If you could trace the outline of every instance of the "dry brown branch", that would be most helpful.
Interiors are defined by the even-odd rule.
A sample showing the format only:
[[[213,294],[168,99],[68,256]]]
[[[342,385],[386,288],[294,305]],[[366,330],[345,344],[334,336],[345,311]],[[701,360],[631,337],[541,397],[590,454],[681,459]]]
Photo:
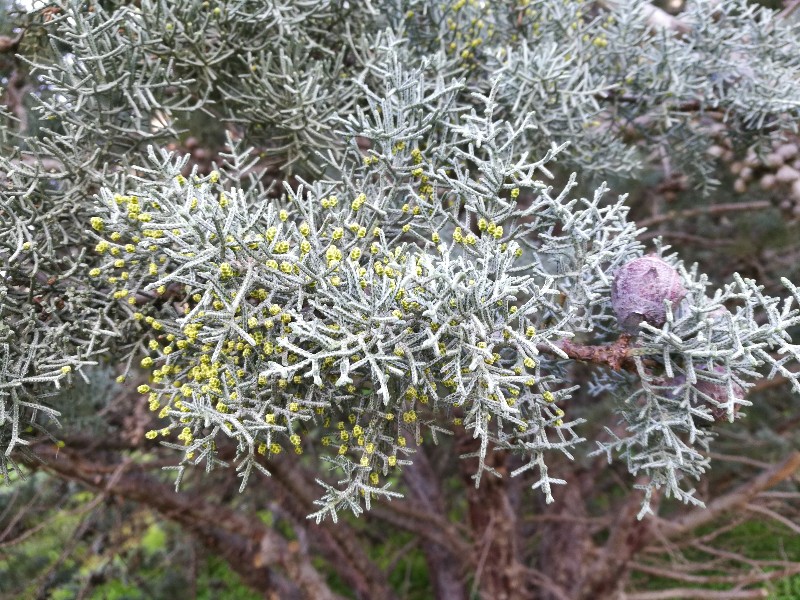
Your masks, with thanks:
[[[556,600],[572,600],[568,594],[549,577],[545,574],[538,570],[532,569],[528,571],[528,577],[533,585],[545,590]]]
[[[788,383],[790,381],[785,376],[777,375],[770,379],[762,379],[755,383],[755,385],[749,390],[751,393],[782,386]]]
[[[725,461],[726,462],[732,462],[755,467],[759,469],[766,469],[772,466],[770,463],[758,460],[745,456],[733,455],[711,452],[708,456],[713,460]]]
[[[26,30],[22,30],[17,36],[13,38],[8,36],[0,36],[0,53],[14,53],[18,50],[19,45],[23,38]]]
[[[748,503],[745,507],[746,510],[762,514],[776,521],[788,529],[800,535],[800,526],[776,512],[766,507],[755,504]]]
[[[712,542],[716,539],[728,532],[735,529],[748,520],[744,515],[740,514],[735,516],[727,523],[718,527],[716,527],[711,531],[699,537],[689,541],[684,545],[699,547]]]
[[[706,215],[714,216],[736,212],[747,212],[772,208],[772,203],[768,201],[751,201],[753,202],[727,203],[701,206],[694,208],[681,211],[672,211],[637,221],[638,227],[651,227],[665,222],[695,218],[699,216]]]
[[[378,597],[390,600],[396,597],[385,580],[384,575],[367,554],[362,546],[358,544],[359,534],[353,527],[344,522],[334,523],[327,521],[317,525],[307,521],[306,516],[314,510],[315,484],[312,476],[307,470],[296,464],[289,466],[285,460],[274,460],[265,465],[272,475],[271,481],[275,482],[287,493],[281,504],[283,509],[292,515],[298,524],[302,523],[322,551],[337,568],[337,573],[363,597]],[[224,448],[229,454],[233,448]]]
[[[623,600],[746,600],[760,598],[766,598],[769,593],[765,590],[736,590],[720,591],[710,590],[706,588],[674,588],[672,589],[648,592],[630,593],[623,596]]]
[[[370,558],[359,542],[360,531],[351,526],[341,522],[337,524],[327,521],[318,525],[307,522],[306,515],[313,510],[313,493],[308,481],[301,481],[304,476],[297,467],[283,471],[280,475],[272,464],[269,467],[276,481],[289,492],[289,497],[282,502],[283,508],[292,511],[298,523],[305,522],[313,539],[318,542],[322,553],[327,555],[331,563],[336,565],[337,571],[362,597],[384,597],[391,600],[396,597],[377,566]]]
[[[770,491],[766,491],[759,494],[759,498],[771,499],[792,500],[800,500],[800,492],[794,492]]]
[[[609,595],[621,588],[621,580],[629,571],[631,561],[654,535],[652,531],[655,522],[651,519],[638,519],[637,515],[641,507],[641,493],[631,492],[617,512],[616,520],[609,530],[609,538],[602,550],[602,554],[598,556],[583,585],[584,597],[588,597],[587,593],[600,596]],[[651,507],[656,511],[662,496],[656,491],[651,499]],[[645,480],[640,477],[637,483],[642,484]]]
[[[729,239],[711,239],[701,236],[678,231],[661,231],[655,230],[653,231],[648,231],[638,236],[639,241],[644,241],[657,238],[664,238],[668,240],[679,241],[706,248],[720,249],[738,244],[737,240]]]
[[[2,101],[17,121],[20,132],[27,130],[28,120],[28,112],[24,105],[24,99],[29,87],[20,67],[14,69],[8,79],[4,94],[2,96]]]
[[[637,571],[682,582],[706,585],[717,584],[728,584],[736,586],[750,585],[791,576],[800,572],[800,564],[795,563],[784,566],[783,570],[766,572],[759,569],[756,573],[728,575],[702,575],[681,572],[671,568],[664,568],[632,562],[631,567]],[[709,569],[710,565],[706,564],[698,564],[693,567],[698,570]]]
[[[711,556],[715,557],[721,562],[746,564],[756,568],[769,568],[773,567],[784,568],[798,564],[785,561],[775,561],[751,559],[740,553],[724,550],[706,545],[695,541],[691,546]],[[695,569],[702,568],[702,562],[695,567]]]
[[[697,509],[685,515],[671,520],[658,520],[664,534],[670,538],[674,538],[689,534],[700,526],[710,523],[721,515],[731,510],[736,509],[746,504],[761,492],[774,486],[792,476],[800,467],[800,452],[793,452],[784,460],[730,492],[710,502],[706,508]]]
[[[641,6],[648,24],[655,29],[666,29],[671,30],[680,35],[688,33],[689,29],[688,25],[676,17],[657,7],[647,2],[643,2],[638,4]],[[599,4],[607,9],[612,10],[620,8],[621,4],[616,0],[602,0]]]
[[[600,345],[580,344],[567,339],[560,342],[558,346],[568,357],[575,360],[605,365],[615,370],[625,369],[633,371],[636,369],[631,350],[632,335],[623,334],[613,343]],[[537,347],[542,352],[552,354],[553,350],[543,343]]]
[[[786,19],[792,16],[792,15],[800,6],[800,0],[788,0],[785,4],[784,8],[778,13],[778,18],[782,19]]]
[[[38,444],[34,450],[45,462],[30,461],[28,466],[35,469],[44,469],[61,478],[76,481],[108,495],[144,504],[169,519],[181,525],[200,540],[204,545],[224,558],[248,586],[265,591],[271,590],[283,598],[301,597],[310,599],[338,600],[340,596],[332,592],[322,576],[296,541],[287,541],[275,531],[256,520],[227,507],[210,502],[196,495],[191,496],[175,492],[173,488],[149,474],[141,465],[128,462],[122,470],[119,465],[109,466],[84,452],[76,453],[66,448],[59,451],[51,444]]]

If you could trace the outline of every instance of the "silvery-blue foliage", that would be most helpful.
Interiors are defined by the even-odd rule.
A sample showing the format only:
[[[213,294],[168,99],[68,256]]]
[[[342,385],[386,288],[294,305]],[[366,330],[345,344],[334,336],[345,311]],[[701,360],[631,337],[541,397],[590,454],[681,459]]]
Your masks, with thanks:
[[[0,467],[5,476],[36,430],[52,433],[64,396],[54,393],[102,362],[120,363],[120,380],[150,377],[138,388],[160,422],[147,434],[179,450],[179,474],[191,464],[219,465],[217,445],[232,441],[243,487],[254,469],[269,474],[264,458],[282,452],[309,453],[332,467],[338,482],[324,481],[317,520],[346,508],[358,513],[375,497],[390,496],[394,470],[413,460],[412,447],[460,428],[480,440],[478,486],[492,449],[508,449],[524,457],[520,470],[551,500],[551,485],[564,482],[547,469],[550,452],[573,454],[582,440],[581,420],[570,416],[567,340],[609,344],[622,334],[610,302],[615,272],[645,252],[622,196],[613,197],[604,184],[587,198],[574,196],[577,181],[592,174],[632,172],[664,151],[702,187],[709,184],[709,118],[731,124],[731,133],[764,143],[763,129],[794,127],[799,96],[797,27],[742,2],[691,3],[678,35],[655,28],[645,3],[422,1],[340,3],[318,0],[284,2],[151,0],[87,12],[79,1],[63,1],[37,21],[45,41],[25,55],[41,89],[31,99],[38,130],[19,130],[12,116],[3,114],[0,193]],[[799,322],[800,291],[787,281],[787,300],[766,297],[756,283],[739,277],[716,292],[703,274],[656,250],[678,273],[688,293],[677,305],[667,304],[663,327],[642,322],[629,343],[632,373],[598,376],[593,390],[618,399],[624,427],[612,426],[599,451],[624,457],[631,472],[647,474],[647,494],[661,487],[683,501],[696,502],[690,480],[703,474],[713,433],[697,424],[721,413],[732,421],[755,379],[780,373],[800,392],[796,373],[786,366],[800,355],[785,332]],[[211,172],[187,169],[187,159],[165,149],[198,110],[222,122],[228,134],[227,152]],[[265,175],[277,165],[287,181],[277,189]],[[560,185],[553,171],[575,173]]]

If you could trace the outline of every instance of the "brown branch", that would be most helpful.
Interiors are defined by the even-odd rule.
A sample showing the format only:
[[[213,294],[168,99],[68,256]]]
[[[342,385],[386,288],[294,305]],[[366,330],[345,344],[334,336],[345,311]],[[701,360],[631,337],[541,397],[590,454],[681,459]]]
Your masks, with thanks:
[[[637,227],[651,227],[669,221],[693,218],[704,215],[718,215],[736,212],[762,210],[774,207],[770,201],[754,201],[752,202],[730,203],[718,204],[698,207],[681,211],[672,211],[637,221]]]
[[[25,34],[25,30],[23,30],[17,35],[16,39],[8,36],[0,36],[0,53],[15,53],[17,50]]]
[[[463,568],[472,563],[471,546],[458,535],[454,527],[439,515],[432,515],[412,509],[407,502],[394,500],[390,503],[382,504],[375,504],[371,507],[369,515],[422,538],[426,542],[447,548],[449,552],[457,553],[454,558]]]
[[[598,526],[607,527],[611,524],[612,516],[594,517],[577,516],[568,514],[538,514],[536,515],[527,515],[521,518],[526,522],[531,522],[536,523],[545,522],[568,523],[580,523]]]
[[[35,469],[44,469],[61,478],[79,482],[103,493],[145,505],[178,524],[194,535],[207,547],[225,559],[246,584],[265,593],[273,591],[281,598],[299,598],[337,600],[341,597],[331,591],[324,578],[298,543],[287,541],[276,532],[259,521],[228,508],[205,500],[202,496],[177,493],[171,486],[148,474],[141,464],[127,463],[124,469],[109,471],[108,465],[84,452],[76,453],[66,448],[59,451],[51,444],[39,444],[34,450],[45,462],[28,461],[28,466]]]
[[[627,334],[622,334],[618,340],[610,344],[594,345],[579,344],[567,339],[560,342],[557,346],[570,358],[576,360],[609,366],[613,370],[618,371],[623,368],[627,370],[635,371],[636,369],[631,350],[631,342],[634,338]],[[544,344],[539,344],[538,349],[543,352],[554,353],[553,349]]]
[[[625,600],[675,600],[679,599],[684,600],[746,600],[758,598],[765,598],[769,595],[766,590],[738,590],[716,591],[705,588],[674,588],[672,589],[648,592],[634,593],[629,593],[624,596]]]
[[[572,600],[572,598],[565,592],[561,586],[556,583],[553,579],[540,570],[534,569],[528,569],[526,573],[528,578],[532,584],[547,592],[553,600]]]
[[[684,232],[676,231],[651,230],[641,234],[636,238],[640,241],[644,241],[660,237],[670,240],[677,240],[705,248],[710,248],[719,249],[728,247],[740,243],[734,239],[726,239],[714,240],[698,235],[688,234]]]
[[[317,525],[307,519],[308,514],[314,511],[317,494],[314,475],[301,464],[281,458],[265,461],[264,467],[273,475],[265,483],[270,486],[270,492],[278,495],[280,508],[294,520],[294,524],[308,534],[314,546],[336,569],[338,574],[360,597],[392,600],[397,597],[387,582],[384,574],[357,541],[360,533],[351,525],[341,519],[337,524],[327,520]],[[229,462],[234,460],[236,449],[235,444],[225,443],[218,446],[218,458]]]
[[[713,547],[699,541],[694,541],[688,546],[695,548],[712,557],[714,562],[718,564],[724,564],[739,563],[748,565],[755,568],[763,569],[774,566],[787,567],[786,561],[771,561],[750,559],[746,556],[736,552]],[[693,568],[698,569],[702,569],[706,562],[698,562],[687,565],[687,570]],[[732,521],[738,526],[751,520],[752,519],[736,519]]]
[[[800,527],[789,519],[766,507],[754,504],[746,504],[745,509],[749,511],[759,513],[768,516],[796,534],[800,535]]]
[[[755,383],[755,385],[749,389],[749,393],[759,392],[763,390],[781,386],[789,382],[788,378],[782,375],[777,375],[770,379],[762,379]]]
[[[582,598],[609,597],[621,588],[628,573],[631,559],[643,549],[653,536],[654,519],[639,519],[637,515],[641,507],[641,493],[631,493],[617,512],[617,518],[609,530],[609,537],[600,555],[596,557],[582,584]],[[656,492],[650,502],[655,510],[660,502],[661,496]],[[644,482],[640,477],[639,482]]]
[[[475,555],[467,535],[462,535],[454,524],[447,519],[447,508],[441,488],[441,479],[432,466],[425,447],[412,442],[415,453],[413,463],[403,468],[403,478],[409,490],[409,498],[400,502],[387,503],[381,507],[373,506],[373,510],[381,508],[374,516],[388,520],[398,515],[407,520],[406,529],[414,532],[417,539],[430,539],[428,534],[435,532],[440,539],[439,543],[427,543],[422,546],[426,559],[435,597],[457,600],[465,600],[468,596],[465,582],[469,572],[474,571]]]
[[[280,506],[309,536],[317,550],[337,569],[337,574],[361,597],[391,600],[397,596],[387,582],[384,571],[378,567],[358,541],[362,533],[344,519],[337,523],[327,520],[317,524],[308,520],[307,515],[315,510],[314,502],[318,495],[318,488],[315,482],[315,475],[298,463],[282,458],[276,458],[265,462],[264,467],[273,475],[265,483],[272,486],[270,492],[280,494]],[[396,501],[389,504],[373,504],[371,510],[362,518],[382,520],[393,528],[406,530],[427,542],[426,546],[445,544],[459,539],[455,528],[442,516],[414,510],[406,502]],[[231,462],[235,455],[235,445],[225,444],[218,447],[219,458]],[[463,540],[455,549],[466,558],[469,558],[469,547]],[[377,524],[367,522],[367,529]]]
[[[731,455],[720,453],[711,452],[707,455],[710,459],[719,461],[732,462],[755,467],[759,469],[766,469],[772,466],[769,462],[761,461],[745,456]]]
[[[356,541],[358,536],[353,527],[342,521],[335,523],[324,521],[318,525],[309,522],[306,517],[314,508],[314,500],[316,496],[313,490],[314,483],[308,476],[307,472],[298,464],[289,464],[286,460],[276,459],[265,465],[272,475],[272,479],[288,492],[288,498],[283,507],[293,513],[298,522],[303,522],[314,539],[330,557],[335,556],[335,562],[339,575],[363,597],[383,598],[390,600],[396,597],[393,591],[388,586],[384,575],[373,561]]]
[[[586,571],[594,565],[598,554],[588,522],[586,500],[588,491],[593,489],[592,473],[581,469],[577,471],[567,484],[553,490],[555,502],[546,505],[540,497],[539,511],[543,517],[553,517],[539,522],[530,536],[539,540],[535,550],[538,555],[535,564],[537,574],[543,580],[537,583],[541,588],[538,598],[542,600],[558,600],[583,598],[580,587]],[[559,521],[558,517],[575,517],[574,520]],[[563,560],[568,556],[570,560]]]
[[[631,567],[640,572],[688,583],[705,584],[729,584],[739,586],[755,584],[791,576],[800,572],[800,564],[785,564],[782,570],[764,572],[760,571],[747,575],[700,575],[689,573],[682,573],[671,569],[636,563],[631,563]],[[696,569],[708,569],[708,564],[697,564]]]
[[[515,600],[528,600],[537,596],[525,585],[524,578],[527,569],[520,560],[520,541],[517,515],[511,503],[508,487],[508,453],[489,447],[484,464],[496,470],[500,477],[484,476],[476,488],[474,475],[479,470],[479,460],[474,454],[480,449],[480,440],[474,438],[461,427],[457,427],[455,433],[456,452],[460,455],[467,454],[473,455],[460,461],[458,466],[467,507],[467,518],[472,531],[472,538],[476,545],[473,551],[479,556],[483,550],[487,553],[488,560],[478,583],[480,595],[485,598]]]
[[[669,29],[680,35],[686,34],[690,31],[690,27],[685,23],[676,17],[657,7],[647,2],[641,2],[641,6],[648,24],[655,29]],[[609,10],[619,9],[620,5],[617,0],[602,0],[599,4]]]
[[[636,372],[636,365],[634,359],[636,348],[633,342],[634,336],[627,334],[622,334],[615,342],[607,344],[581,344],[568,339],[563,340],[555,344],[569,359],[607,366],[616,371],[623,370]],[[789,381],[783,376],[777,375],[770,380],[763,379],[756,383],[750,390],[752,392],[779,386]],[[552,347],[546,344],[537,344],[538,352],[554,355],[559,355]],[[650,359],[645,359],[646,365]]]
[[[12,72],[8,79],[3,97],[4,103],[8,109],[14,116],[18,123],[19,132],[23,132],[27,129],[28,123],[28,118],[27,111],[24,105],[24,98],[29,88],[25,78],[18,66]]]
[[[750,519],[738,513],[735,517],[731,518],[729,522],[714,528],[706,534],[686,542],[675,543],[676,548],[695,547],[714,555],[719,555],[717,550],[712,547],[707,545],[730,531],[735,529]]]
[[[722,514],[745,505],[761,492],[774,486],[792,476],[800,467],[800,452],[793,452],[783,461],[775,465],[741,486],[709,503],[705,509],[697,509],[681,517],[671,520],[660,520],[659,524],[664,535],[669,538],[675,538],[691,532],[701,526],[711,522]]]
[[[764,499],[781,500],[800,500],[800,492],[780,491],[766,491],[759,494],[759,497]]]
[[[785,7],[777,14],[777,19],[786,19],[790,17],[800,6],[800,0],[790,0],[785,3]]]

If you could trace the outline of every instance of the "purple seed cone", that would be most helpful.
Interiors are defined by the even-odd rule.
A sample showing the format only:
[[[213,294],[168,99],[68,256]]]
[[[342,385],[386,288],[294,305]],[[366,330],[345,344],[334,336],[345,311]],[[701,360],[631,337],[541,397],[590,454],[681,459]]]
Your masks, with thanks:
[[[709,410],[714,421],[728,421],[728,414],[725,408],[712,403],[703,396],[705,396],[718,403],[727,403],[728,399],[727,385],[700,379],[704,375],[710,375],[707,371],[697,370],[698,380],[694,387],[698,393],[696,397],[697,404],[706,406]],[[673,388],[673,396],[677,397],[680,389],[687,383],[684,375],[678,375],[664,381],[664,386]],[[746,390],[738,384],[732,383],[733,400],[742,400],[746,395]],[[709,427],[711,422],[695,417],[695,424],[699,427]],[[717,365],[714,369],[715,374],[722,375],[726,372],[724,367]],[[734,414],[738,413],[740,405],[734,404]]]
[[[726,385],[703,380],[698,380],[696,387],[697,391],[707,396],[718,403],[726,403],[728,400],[728,393]],[[726,409],[707,402],[708,407],[716,421],[727,419],[728,414]],[[742,400],[745,396],[745,389],[735,383],[732,383],[732,389],[733,397],[737,400]],[[725,367],[718,366],[713,369],[718,374],[725,374]],[[738,404],[734,406],[734,412],[738,412],[739,406]]]
[[[611,303],[620,325],[623,329],[633,332],[637,331],[640,323],[644,321],[656,327],[662,326],[666,320],[666,311],[663,300],[670,300],[674,307],[687,293],[682,283],[678,272],[661,258],[653,256],[646,256],[631,260],[621,267],[615,275],[611,290]]]

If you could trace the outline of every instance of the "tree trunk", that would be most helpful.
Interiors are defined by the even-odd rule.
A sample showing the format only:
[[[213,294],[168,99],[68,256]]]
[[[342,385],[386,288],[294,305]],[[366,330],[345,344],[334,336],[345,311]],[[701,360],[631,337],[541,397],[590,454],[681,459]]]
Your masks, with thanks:
[[[477,566],[474,576],[473,588],[478,590],[483,600],[533,600],[537,596],[527,583],[527,570],[520,560],[517,515],[512,506],[508,491],[507,452],[495,451],[490,446],[485,460],[486,464],[497,470],[503,478],[484,474],[477,489],[472,476],[478,469],[478,458],[460,460],[460,469],[468,505],[469,523],[473,533]],[[457,448],[459,454],[476,452],[481,442],[462,430],[457,433]]]
[[[630,563],[633,558],[651,539],[653,521],[650,517],[638,521],[637,516],[639,511],[641,499],[639,494],[631,494],[620,509],[616,518],[610,528],[610,536],[601,552],[596,552],[591,561],[587,564],[576,588],[574,598],[582,600],[593,600],[597,598],[619,598],[622,594],[630,574]]]
[[[551,600],[578,599],[578,589],[596,555],[596,550],[592,542],[587,520],[584,497],[584,492],[580,476],[569,480],[567,484],[553,489],[555,501],[547,506],[542,498],[542,516],[544,520],[538,531],[540,539],[538,550],[538,569],[543,576],[548,578],[551,585],[542,589],[538,597],[542,600]]]
[[[465,564],[472,563],[464,557],[459,557],[454,554],[455,549],[433,543],[425,543],[423,547],[435,598],[450,600],[466,600],[467,596]],[[432,469],[424,447],[417,446],[413,464],[404,468],[404,478],[414,502],[423,510],[431,514],[446,515],[447,511],[441,493],[439,476]]]

